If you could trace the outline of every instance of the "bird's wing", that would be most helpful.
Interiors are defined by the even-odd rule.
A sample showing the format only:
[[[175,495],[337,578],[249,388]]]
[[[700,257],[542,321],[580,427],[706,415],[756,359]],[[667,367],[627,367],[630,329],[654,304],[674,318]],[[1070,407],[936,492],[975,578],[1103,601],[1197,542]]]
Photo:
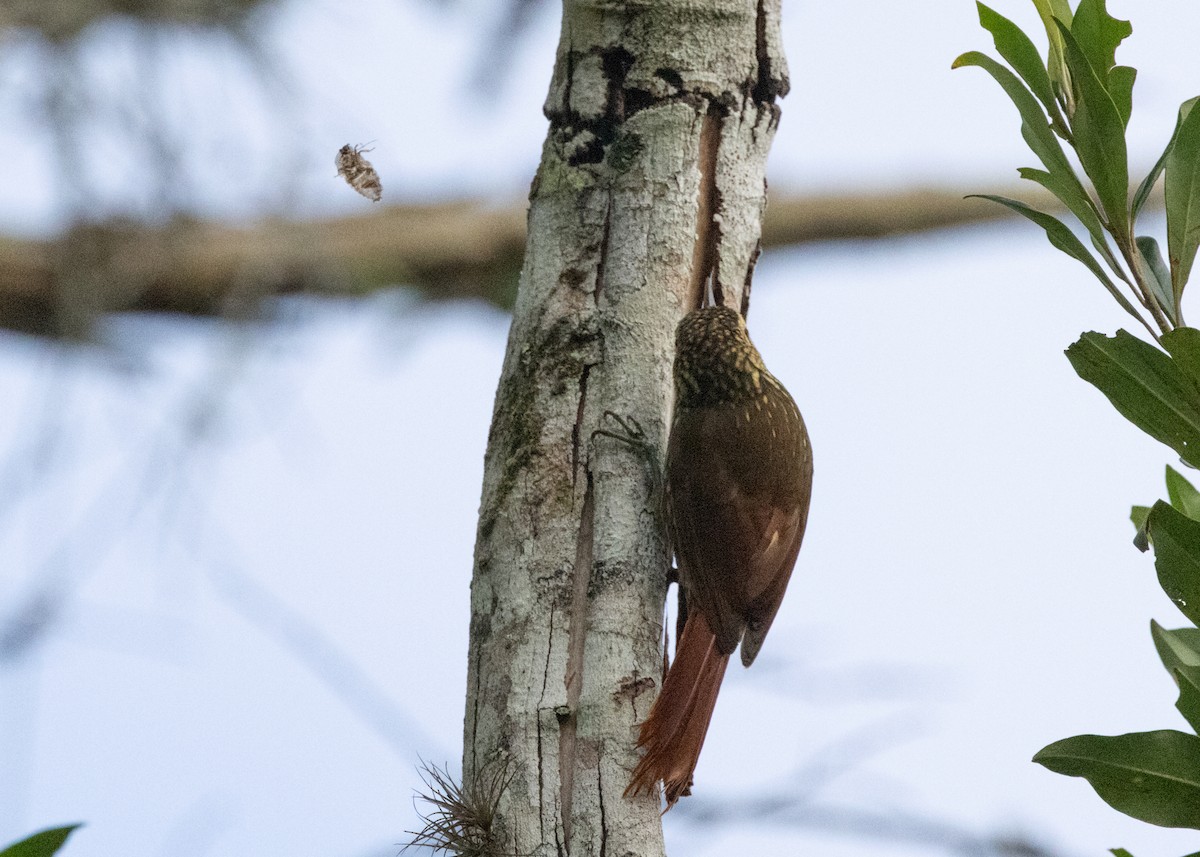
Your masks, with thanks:
[[[778,609],[799,550],[807,515],[811,457],[804,443],[803,486],[783,484],[772,478],[777,462],[750,459],[746,451],[756,446],[741,436],[750,428],[737,408],[701,408],[677,412],[668,447],[668,496],[673,541],[690,609],[701,611],[715,635],[720,653],[729,654],[742,639],[742,660],[747,666],[754,659]],[[778,454],[792,455],[786,444]]]
[[[794,505],[786,508],[770,505],[770,521],[761,539],[759,548],[747,563],[746,604],[743,615],[745,628],[741,649],[741,660],[748,667],[755,659],[781,603],[797,558],[803,536],[807,508]]]
[[[765,510],[759,513],[763,522],[759,546],[748,562],[746,582],[745,632],[741,648],[741,660],[748,667],[755,658],[780,606],[797,558],[805,530],[810,502],[812,475],[812,454],[806,429],[797,409],[794,421],[784,422],[789,427],[770,448],[769,461],[763,469],[769,476],[757,485],[757,497]],[[792,473],[792,480],[785,482],[770,480],[770,473]]]

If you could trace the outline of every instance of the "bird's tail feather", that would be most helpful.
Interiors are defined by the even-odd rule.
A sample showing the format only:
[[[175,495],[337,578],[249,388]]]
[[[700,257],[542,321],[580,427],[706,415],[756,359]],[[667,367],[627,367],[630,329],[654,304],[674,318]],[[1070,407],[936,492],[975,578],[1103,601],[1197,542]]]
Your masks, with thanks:
[[[675,661],[671,665],[660,692],[640,730],[638,745],[646,750],[635,769],[624,795],[631,796],[652,793],[656,782],[662,781],[668,810],[681,796],[689,794],[693,774],[712,715],[729,657],[718,652],[715,636],[702,616],[694,611],[688,618],[678,641]]]

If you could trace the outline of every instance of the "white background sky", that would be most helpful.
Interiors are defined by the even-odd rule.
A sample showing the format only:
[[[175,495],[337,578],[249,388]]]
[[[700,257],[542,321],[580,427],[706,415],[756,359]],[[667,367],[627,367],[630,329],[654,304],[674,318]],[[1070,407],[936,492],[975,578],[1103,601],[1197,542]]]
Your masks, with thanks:
[[[419,307],[400,294],[360,302],[284,301],[266,328],[130,318],[106,323],[98,347],[72,350],[0,335],[0,394],[10,416],[0,428],[0,610],[18,602],[36,580],[59,579],[71,596],[52,642],[0,671],[0,842],[49,824],[87,820],[65,855],[390,855],[417,823],[411,807],[415,756],[458,764],[471,559],[485,439],[508,317],[481,307]],[[842,243],[767,252],[758,268],[750,328],[768,362],[800,402],[813,438],[817,469],[809,532],[785,606],[753,671],[731,670],[697,776],[696,800],[802,790],[816,806],[912,813],[979,832],[1028,832],[1074,856],[1125,845],[1138,857],[1174,857],[1200,847],[1194,835],[1144,826],[1109,810],[1081,780],[1052,775],[1027,760],[1043,744],[1073,734],[1181,728],[1171,682],[1154,657],[1147,621],[1184,624],[1155,583],[1151,561],[1132,547],[1127,507],[1162,496],[1162,467],[1175,457],[1124,422],[1098,393],[1075,377],[1061,351],[1084,329],[1111,331],[1128,323],[1099,287],[1026,224],[1002,224],[874,243]],[[289,211],[360,211],[365,204],[331,175],[337,146],[374,139],[387,200],[463,195],[522,196],[538,157],[557,19],[549,8],[521,42],[482,64],[506,76],[487,100],[468,94],[485,6],[449,14],[411,3],[294,1],[266,18],[271,43],[296,78],[300,125],[273,128],[231,71],[207,70],[229,51],[179,38],[161,85],[168,100],[187,91],[197,147],[204,210],[242,214],[283,205],[268,178],[284,150],[301,178]],[[940,181],[981,190],[1003,185],[1033,159],[1022,150],[1015,112],[981,70],[948,71],[958,52],[991,46],[968,1],[787,4],[784,29],[793,81],[770,165],[773,188],[830,189]],[[1119,58],[1140,68],[1131,133],[1139,163],[1149,164],[1168,135],[1178,103],[1200,91],[1195,53],[1200,7],[1186,2],[1125,3],[1111,5],[1136,28]],[[665,819],[674,854],[919,855],[938,851],[803,828],[703,827],[685,802]],[[34,234],[57,221],[46,138],[8,101],[0,121],[0,229]],[[96,35],[90,61],[121,84],[127,33],[114,26]],[[0,65],[0,80],[35,92],[25,46]],[[253,125],[230,149],[221,116],[240,116]],[[1032,6],[1012,0],[996,8],[1032,27]],[[124,184],[119,152],[99,170]]]

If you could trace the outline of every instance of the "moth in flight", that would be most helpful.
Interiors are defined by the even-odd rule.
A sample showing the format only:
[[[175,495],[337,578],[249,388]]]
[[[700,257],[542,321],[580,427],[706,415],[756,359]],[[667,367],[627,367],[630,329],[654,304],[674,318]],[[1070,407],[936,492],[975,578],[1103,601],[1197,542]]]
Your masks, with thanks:
[[[335,159],[338,172],[355,191],[374,202],[380,202],[382,191],[380,178],[370,162],[361,154],[372,150],[364,147],[347,144],[340,148]]]

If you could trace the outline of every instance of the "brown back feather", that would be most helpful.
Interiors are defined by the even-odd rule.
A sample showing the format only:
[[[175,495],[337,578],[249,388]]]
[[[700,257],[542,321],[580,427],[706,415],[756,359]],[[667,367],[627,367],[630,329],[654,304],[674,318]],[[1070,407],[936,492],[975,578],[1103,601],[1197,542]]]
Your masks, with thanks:
[[[752,450],[762,451],[764,444],[751,442],[754,433],[763,431],[764,411],[749,403],[679,410],[674,418],[669,445],[667,494],[674,546],[690,608],[703,614],[715,634],[720,652],[729,655],[743,641],[742,660],[747,667],[753,661],[780,605],[800,547],[807,516],[812,467],[811,454],[802,422],[797,422],[799,434],[778,438],[778,443],[766,445],[766,459],[754,456]],[[787,421],[776,419],[774,425],[791,425]]]

